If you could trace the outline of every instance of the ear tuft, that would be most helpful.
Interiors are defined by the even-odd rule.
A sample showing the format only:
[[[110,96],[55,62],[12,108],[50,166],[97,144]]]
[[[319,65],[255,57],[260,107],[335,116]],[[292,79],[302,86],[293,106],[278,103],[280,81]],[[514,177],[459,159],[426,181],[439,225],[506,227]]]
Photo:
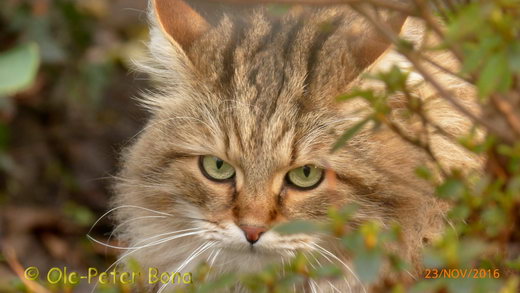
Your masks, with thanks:
[[[159,26],[172,43],[177,43],[185,50],[196,40],[210,28],[210,26],[208,22],[188,4],[181,0],[152,0],[155,14]]]

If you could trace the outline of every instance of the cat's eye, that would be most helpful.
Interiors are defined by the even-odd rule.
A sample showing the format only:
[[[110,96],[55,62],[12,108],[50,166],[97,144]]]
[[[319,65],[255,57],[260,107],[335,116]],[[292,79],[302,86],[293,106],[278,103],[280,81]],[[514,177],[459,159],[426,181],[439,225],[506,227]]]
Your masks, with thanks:
[[[199,162],[200,167],[203,174],[209,179],[216,181],[224,181],[232,178],[235,174],[235,169],[229,164],[221,159],[217,157],[207,155],[209,156],[201,156]]]
[[[288,172],[286,177],[288,182],[293,185],[299,188],[304,189],[311,189],[317,187],[321,182],[323,178],[324,173],[323,169],[317,167],[312,165],[305,165],[294,169]]]

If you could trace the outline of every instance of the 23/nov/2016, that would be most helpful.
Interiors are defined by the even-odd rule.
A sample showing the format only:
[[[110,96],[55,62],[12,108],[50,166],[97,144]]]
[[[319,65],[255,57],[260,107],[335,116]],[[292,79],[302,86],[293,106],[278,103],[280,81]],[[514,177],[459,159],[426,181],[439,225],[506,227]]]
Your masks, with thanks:
[[[450,268],[452,269],[443,268],[441,269],[425,269],[423,275],[425,279],[454,278],[452,279],[465,278],[481,279],[488,278],[492,278],[496,279],[500,278],[500,269],[470,269],[466,268],[464,269],[460,268],[456,269]]]

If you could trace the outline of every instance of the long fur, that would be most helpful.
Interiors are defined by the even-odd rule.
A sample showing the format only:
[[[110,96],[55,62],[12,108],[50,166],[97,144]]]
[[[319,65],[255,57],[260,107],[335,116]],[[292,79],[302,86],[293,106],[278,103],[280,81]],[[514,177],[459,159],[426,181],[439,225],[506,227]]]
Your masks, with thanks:
[[[414,170],[421,165],[433,166],[430,158],[421,150],[404,141],[389,129],[383,127],[376,131],[365,128],[336,153],[330,153],[331,147],[343,131],[361,120],[370,110],[362,100],[354,100],[338,104],[334,97],[354,87],[382,88],[381,84],[361,79],[360,75],[388,69],[393,63],[409,73],[415,94],[424,100],[429,118],[456,137],[469,130],[471,124],[447,102],[439,98],[405,59],[390,48],[368,67],[364,54],[371,50],[369,39],[375,37],[373,30],[360,16],[347,8],[337,6],[329,8],[304,8],[273,16],[265,7],[255,8],[245,15],[223,15],[215,25],[188,47],[179,45],[159,28],[154,10],[150,9],[150,37],[148,58],[137,63],[137,68],[151,76],[156,88],[143,97],[143,103],[152,113],[151,119],[134,144],[125,151],[113,205],[116,223],[120,223],[118,236],[133,248],[125,258],[135,257],[143,267],[157,267],[160,271],[191,270],[204,260],[214,266],[214,277],[225,272],[254,272],[270,263],[285,262],[297,251],[314,252],[322,263],[333,262],[344,268],[346,278],[340,280],[307,284],[308,290],[352,292],[363,292],[370,289],[359,281],[347,256],[343,255],[333,239],[317,235],[284,236],[268,230],[252,248],[239,228],[240,224],[272,226],[291,219],[325,219],[329,207],[355,203],[360,207],[352,225],[368,220],[379,222],[383,227],[395,222],[401,225],[404,237],[399,247],[390,247],[419,270],[420,249],[442,232],[447,205],[434,198],[432,185],[415,177]],[[394,120],[413,136],[426,130],[435,155],[445,168],[478,169],[479,160],[432,129],[421,129],[420,121],[407,121],[396,116]],[[289,187],[284,178],[287,171],[309,163],[327,170],[325,180],[314,190],[302,191]],[[218,156],[236,168],[235,183],[225,184],[210,181],[200,172],[197,157],[206,155]],[[430,66],[429,70],[470,110],[475,91],[468,85]],[[422,25],[418,20],[408,19],[401,34],[418,45],[426,41]],[[453,57],[442,53],[432,53],[431,57],[456,71],[457,65]],[[381,280],[391,275],[389,271],[382,270]],[[235,292],[246,290],[238,283]]]

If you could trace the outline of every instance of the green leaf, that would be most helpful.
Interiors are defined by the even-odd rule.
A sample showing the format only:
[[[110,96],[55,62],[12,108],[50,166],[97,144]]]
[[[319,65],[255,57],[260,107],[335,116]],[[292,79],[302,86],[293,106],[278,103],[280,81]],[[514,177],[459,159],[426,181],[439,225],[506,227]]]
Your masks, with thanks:
[[[294,220],[296,221],[291,221],[280,225],[274,228],[275,231],[284,234],[310,233],[313,232],[322,231],[321,227],[317,224],[313,222],[304,220]]]
[[[268,11],[274,15],[279,16],[283,15],[289,12],[291,5],[285,4],[271,4],[267,6]]]
[[[202,284],[196,287],[196,288],[195,292],[199,293],[214,292],[218,289],[223,289],[227,288],[231,286],[237,281],[237,277],[233,274],[232,273],[228,273],[221,276],[216,280]]]
[[[333,146],[332,148],[332,152],[336,151],[340,148],[345,145],[345,143],[349,140],[364,127],[365,124],[372,120],[372,117],[368,117],[361,121],[356,124],[344,132],[344,133],[336,142]]]
[[[498,53],[491,56],[487,62],[486,62],[478,80],[477,85],[480,97],[486,97],[498,90],[504,91],[510,86],[511,82],[511,76],[506,56],[502,53],[498,54]]]
[[[517,41],[517,42],[511,45],[508,58],[510,67],[513,72],[520,73],[520,42]]]
[[[357,273],[359,277],[362,282],[371,283],[377,280],[379,273],[383,255],[382,251],[378,250],[372,250],[356,251],[353,262]]]
[[[342,273],[341,269],[340,269],[335,265],[326,265],[324,266],[320,266],[316,269],[314,273],[315,273],[316,277],[321,278],[328,278],[341,277]]]
[[[464,190],[464,185],[461,181],[454,179],[447,179],[443,184],[437,187],[437,195],[442,198],[457,198],[463,194]]]
[[[29,44],[22,45],[8,51],[0,54],[0,95],[10,95],[25,89],[29,87],[33,82],[39,66],[39,51],[38,47],[34,42]]]
[[[394,65],[389,71],[385,72],[380,72],[377,76],[381,81],[385,82],[389,94],[391,94],[405,89],[409,73],[401,71],[401,69]]]
[[[431,180],[433,176],[429,168],[425,166],[419,166],[415,171],[416,175],[421,178],[427,180]]]
[[[370,101],[374,99],[374,94],[373,90],[369,89],[355,89],[347,93],[341,95],[337,97],[337,101],[343,101],[352,99],[360,97]]]
[[[96,218],[90,209],[84,206],[78,204],[74,202],[70,201],[65,204],[63,208],[64,213],[68,216],[77,224],[81,226],[90,226],[94,222]]]

